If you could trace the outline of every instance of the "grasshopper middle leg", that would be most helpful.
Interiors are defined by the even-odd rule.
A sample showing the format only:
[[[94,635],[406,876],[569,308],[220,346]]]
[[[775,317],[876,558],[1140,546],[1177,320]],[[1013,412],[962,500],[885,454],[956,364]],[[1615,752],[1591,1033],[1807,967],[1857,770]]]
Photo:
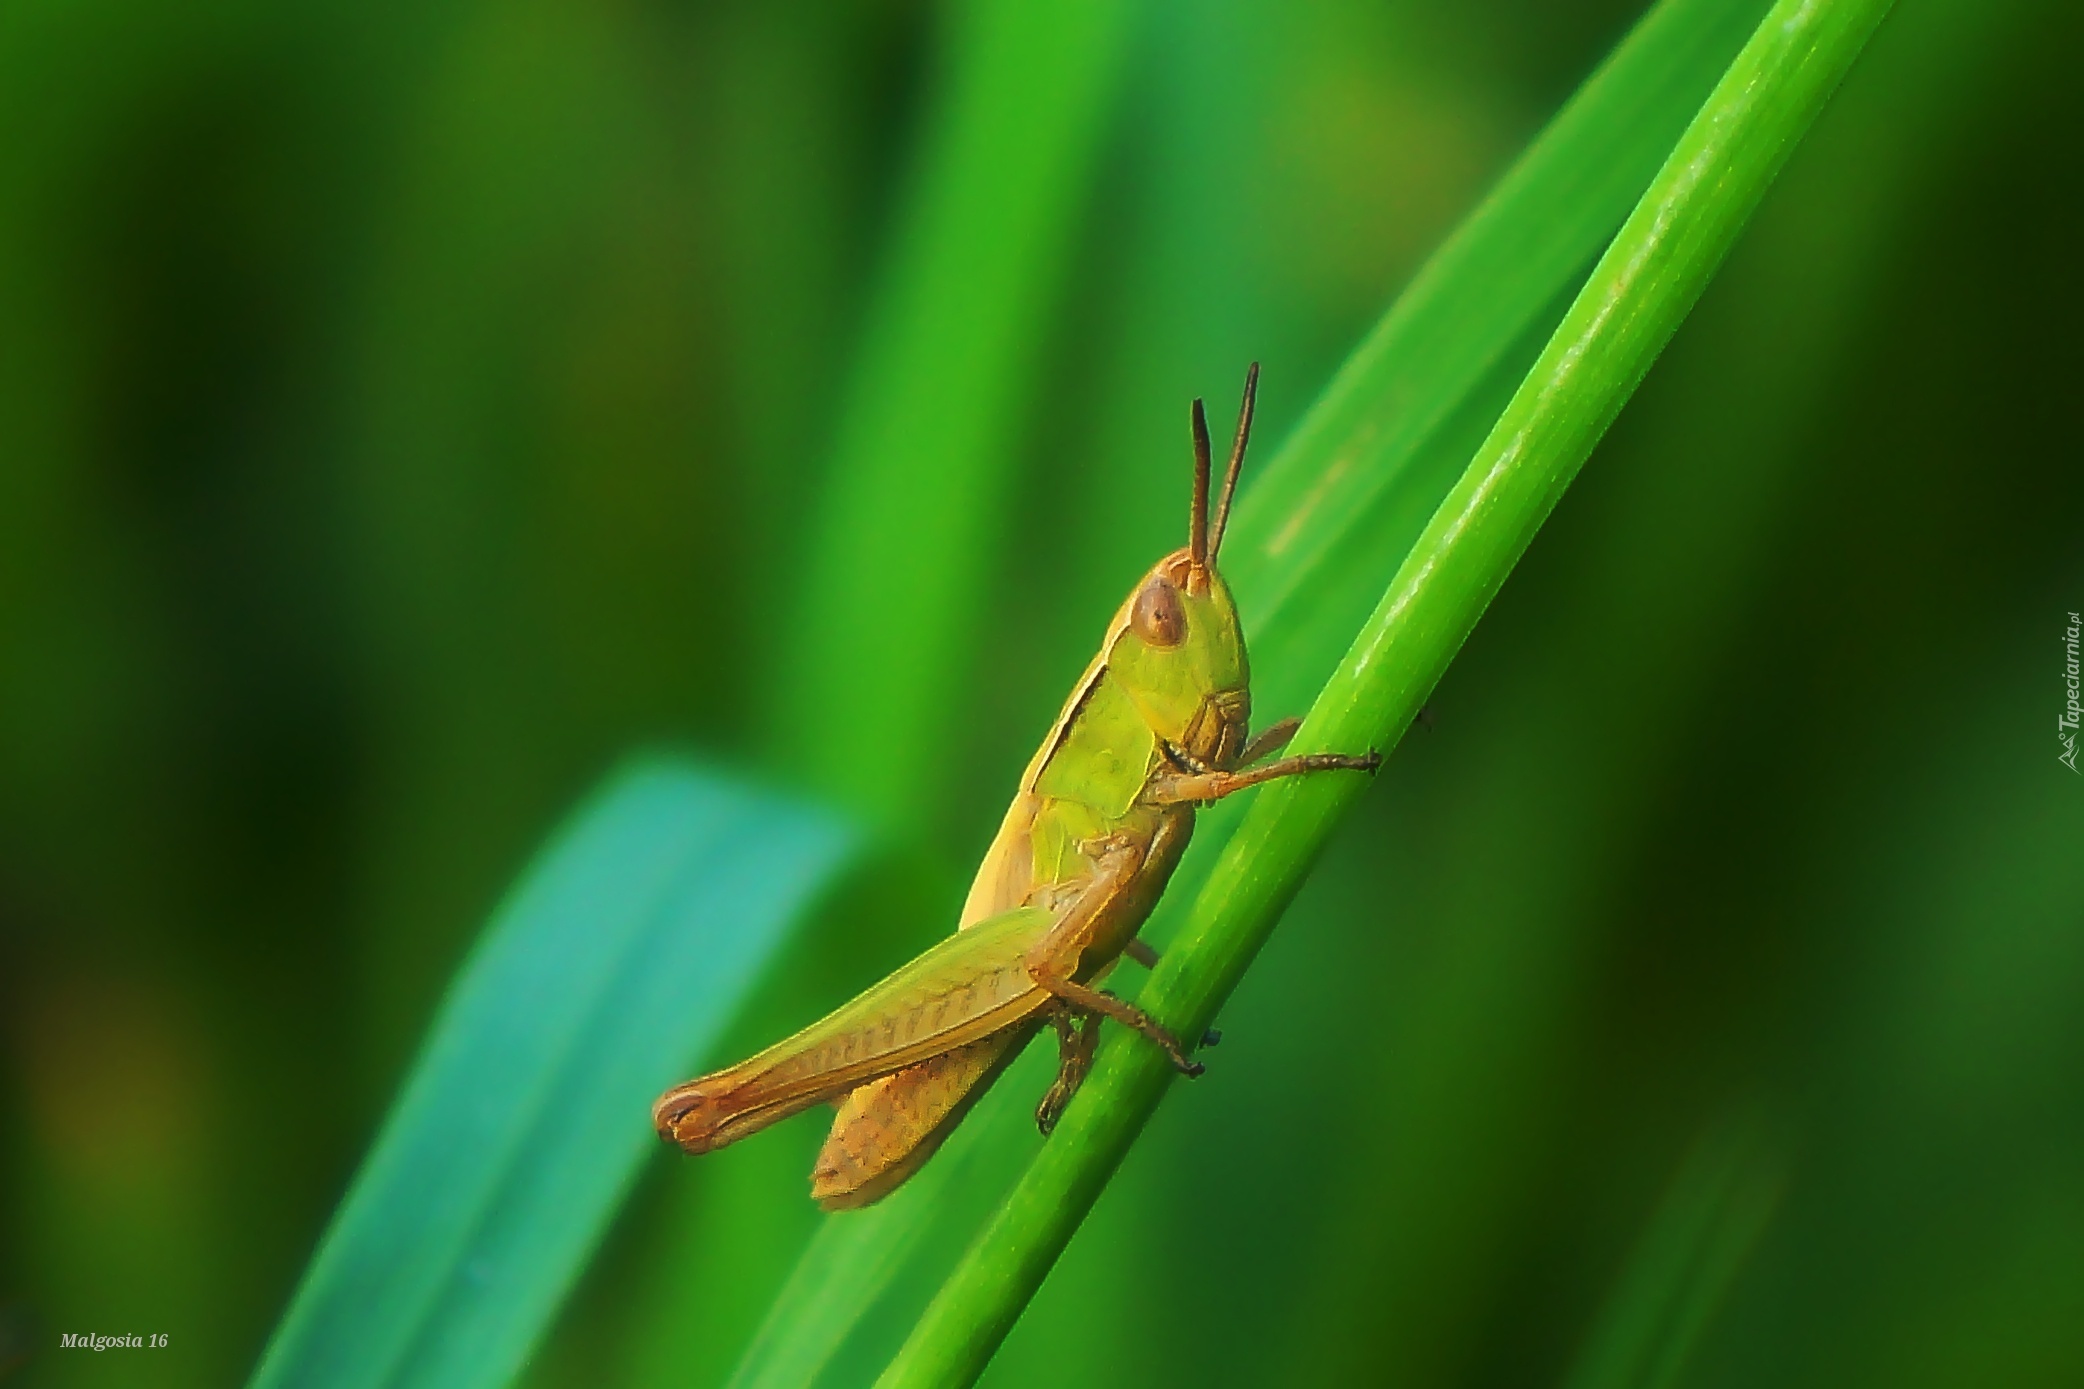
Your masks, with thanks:
[[[1027,974],[1037,985],[1080,1012],[1103,1015],[1136,1030],[1163,1048],[1177,1069],[1190,1077],[1200,1075],[1205,1068],[1193,1061],[1176,1037],[1141,1009],[1072,978],[1087,945],[1109,908],[1120,902],[1123,888],[1132,882],[1150,847],[1148,843],[1128,834],[1100,837],[1083,846],[1095,864],[1094,876],[1076,903],[1026,955]]]
[[[1082,1084],[1090,1069],[1099,1034],[1099,1018],[1097,1014],[1079,1012],[1066,1005],[1057,1008],[1049,1018],[1058,1038],[1060,1059],[1058,1074],[1039,1104],[1035,1115],[1038,1128],[1045,1137],[1052,1133],[1065,1108]]]
[[[1265,729],[1248,743],[1236,760],[1237,766],[1249,766],[1282,749],[1290,742],[1300,727],[1301,719],[1292,716],[1278,721]]]

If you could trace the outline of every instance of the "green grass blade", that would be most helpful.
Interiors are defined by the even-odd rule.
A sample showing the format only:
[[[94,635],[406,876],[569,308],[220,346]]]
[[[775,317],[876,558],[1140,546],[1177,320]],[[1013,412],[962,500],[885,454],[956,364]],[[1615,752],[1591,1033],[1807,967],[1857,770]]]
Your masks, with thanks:
[[[1764,0],[1664,0],[1630,33],[1400,298],[1271,465],[1250,475],[1225,547],[1227,563],[1250,625],[1258,694],[1269,710],[1296,709],[1317,686],[1538,351],[1573,288],[1623,219],[1764,9]],[[905,1251],[920,1246],[924,1226],[950,1217],[945,1203],[910,1199],[910,1189],[875,1209],[832,1220],[806,1250],[731,1382],[772,1387],[812,1384],[885,1290]],[[1396,401],[1426,400],[1425,427],[1384,427]],[[1197,858],[1222,841],[1220,816],[1197,835]],[[914,1179],[912,1187],[942,1182],[952,1150]],[[865,590],[848,583],[832,596],[859,598]],[[885,780],[911,775],[917,768],[886,767]],[[882,543],[911,532],[895,522]],[[1321,639],[1327,623],[1339,626],[1333,644]],[[1191,885],[1191,864],[1173,891]],[[986,1156],[974,1171],[999,1171]],[[966,1129],[993,1118],[981,1110]],[[837,527],[851,505],[832,511]],[[1329,494],[1337,505],[1311,504]]]
[[[658,1143],[646,1122],[651,1099],[698,1064],[796,917],[848,854],[850,837],[834,820],[678,763],[653,761],[618,775],[560,832],[499,911],[454,985],[411,1076],[334,1220],[253,1381],[256,1389],[501,1386],[519,1369],[581,1267],[643,1159]]]
[[[1028,1066],[1033,1053],[987,1094],[932,1161],[889,1198],[864,1210],[826,1217],[802,1254],[728,1382],[729,1389],[799,1389],[811,1385],[864,1381],[895,1347],[896,1336],[878,1348],[873,1337],[895,1285],[923,1284],[911,1306],[919,1305],[938,1274],[952,1263],[964,1233],[983,1220],[1023,1156],[1035,1150],[1032,1095],[1046,1082]]]
[[[1889,7],[1889,0],[1779,0],[1679,141],[1446,502],[1441,506],[1311,711],[1295,743],[1297,750],[1393,746],[1592,448],[1697,298],[1788,156]],[[1166,1091],[1171,1074],[1159,1053],[1115,1034],[1059,1129],[950,1278],[879,1383],[891,1387],[973,1383]],[[1260,794],[1194,904],[1187,930],[1170,948],[1142,994],[1143,1005],[1184,1035],[1196,1035],[1231,992],[1338,823],[1364,789],[1362,778],[1341,776],[1275,782]]]
[[[881,1296],[926,1232],[927,1223],[913,1207],[937,1199],[952,1170],[940,1171],[938,1161],[888,1200],[862,1213],[859,1219],[823,1221],[787,1280],[729,1382],[728,1389],[787,1389],[817,1382],[856,1327],[861,1313]]]
[[[830,1370],[870,1309],[879,1302],[914,1257],[952,1201],[975,1220],[988,1203],[964,1198],[964,1187],[978,1168],[1003,1159],[1003,1150],[1034,1141],[1028,1105],[1006,1105],[1004,1092],[993,1092],[953,1135],[933,1161],[889,1198],[865,1210],[823,1220],[727,1385],[729,1389],[795,1389],[819,1382]]]
[[[1475,211],[1428,261],[1346,362],[1273,459],[1242,494],[1224,557],[1226,573],[1257,629],[1281,630],[1297,605],[1314,610],[1324,600],[1319,578],[1347,546],[1363,544],[1378,575],[1392,573],[1469,454],[1432,448],[1530,333],[1535,334],[1478,428],[1493,420],[1576,286],[1631,210],[1705,96],[1764,12],[1765,0],[1680,0],[1655,6],[1569,100]],[[1380,594],[1380,578],[1366,586],[1365,605]]]
[[[968,0],[944,7],[936,91],[840,408],[829,475],[810,526],[799,602],[781,637],[769,746],[800,783],[905,836],[929,836],[948,767],[947,729],[961,725],[965,659],[1022,457],[1019,439],[1113,109],[1133,10],[1128,0],[1081,0],[1041,7],[1004,0]],[[852,1230],[827,1229],[804,1249],[759,1334],[739,1358],[734,1384],[794,1383],[816,1373],[866,1313],[933,1213],[902,1199],[855,1218]],[[746,1219],[793,1239],[798,1190],[758,1196]],[[696,1248],[677,1254],[697,1289],[743,1275],[721,1252]],[[652,1345],[669,1345],[682,1317],[672,1308],[644,1333]]]
[[[773,743],[804,779],[881,822],[914,828],[934,801],[948,724],[960,712],[962,662],[1011,490],[1023,417],[1114,97],[1130,12],[1127,0],[1074,0],[1040,7],[1015,0],[975,0],[949,7],[943,90],[841,410],[832,468],[812,531],[801,610],[788,632]]]

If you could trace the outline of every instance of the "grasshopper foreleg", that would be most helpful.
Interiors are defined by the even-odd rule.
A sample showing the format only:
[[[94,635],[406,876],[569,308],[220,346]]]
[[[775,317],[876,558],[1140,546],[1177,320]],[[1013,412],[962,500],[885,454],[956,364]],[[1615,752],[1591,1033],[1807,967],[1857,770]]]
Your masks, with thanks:
[[[1381,755],[1373,752],[1359,756],[1331,754],[1308,754],[1286,757],[1248,770],[1154,775],[1143,792],[1143,803],[1155,806],[1210,802],[1277,778],[1334,770],[1374,771],[1381,763]]]

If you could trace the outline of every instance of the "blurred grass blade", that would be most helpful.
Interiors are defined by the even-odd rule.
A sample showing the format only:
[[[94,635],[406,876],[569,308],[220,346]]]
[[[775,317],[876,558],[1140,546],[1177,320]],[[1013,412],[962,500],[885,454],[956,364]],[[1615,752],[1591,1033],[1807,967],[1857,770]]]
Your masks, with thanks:
[[[964,688],[959,669],[1020,454],[1018,434],[1108,117],[1112,114],[1130,10],[1128,0],[1072,0],[1041,6],[1018,0],[972,0],[948,5],[941,90],[841,411],[832,468],[811,533],[800,614],[787,630],[773,746],[806,780],[880,822],[911,827],[933,806],[944,731]],[[844,694],[845,718],[832,714]]]
[[[1393,746],[1593,447],[1698,297],[1783,164],[1889,7],[1890,0],[1778,0],[1683,134],[1516,394],[1403,565],[1296,736],[1296,751]],[[1166,1091],[1172,1074],[1159,1052],[1117,1032],[1108,1036],[1089,1079],[1056,1132],[940,1292],[879,1383],[886,1386],[966,1385],[975,1381]],[[1182,1036],[1198,1035],[1239,980],[1335,828],[1365,788],[1360,777],[1279,781],[1263,788],[1194,903],[1187,929],[1167,950],[1141,996],[1143,1005]]]
[[[1653,7],[1569,100],[1475,211],[1428,261],[1332,380],[1281,449],[1239,499],[1225,571],[1258,628],[1286,627],[1292,604],[1315,608],[1323,598],[1312,583],[1348,540],[1358,539],[1381,570],[1363,602],[1370,604],[1461,468],[1467,448],[1423,466],[1429,447],[1530,330],[1541,330],[1478,428],[1487,427],[1565,306],[1564,295],[1582,280],[1765,9],[1765,0],[1671,0]]]
[[[930,838],[946,765],[945,730],[961,716],[962,664],[1022,455],[1019,438],[1118,90],[1132,9],[1130,0],[1076,0],[1041,7],[1012,0],[956,0],[942,7],[938,70],[918,151],[839,410],[829,473],[810,522],[795,616],[782,627],[768,741],[776,761],[808,786],[904,836]],[[819,1371],[865,1314],[932,1218],[932,1208],[908,1197],[829,1226],[807,1246],[736,1371],[734,1384],[802,1383]],[[800,1190],[759,1196],[748,1220],[793,1241]],[[742,1268],[722,1253],[693,1249],[675,1257],[698,1267],[690,1286],[743,1277]],[[668,1346],[678,1325],[658,1319],[646,1335]]]
[[[1627,37],[1393,306],[1270,467],[1247,483],[1226,549],[1250,630],[1264,708],[1298,708],[1330,672],[1292,656],[1327,621],[1344,620],[1339,645],[1366,613],[1566,307],[1568,294],[1623,218],[1762,12],[1765,0],[1663,0]],[[938,1202],[895,1198],[879,1207],[830,1222],[808,1247],[737,1371],[732,1384],[770,1389],[811,1384],[888,1285],[891,1272],[946,1209]],[[910,524],[893,521],[879,541],[859,526],[858,545],[907,541]],[[826,601],[859,601],[868,590],[853,582],[837,585]],[[1196,837],[1202,852],[1221,840],[1220,816]],[[1399,402],[1423,415],[1424,426],[1407,425],[1396,415]],[[945,1152],[912,1185],[940,1181]],[[841,525],[854,503],[832,510],[831,525]],[[914,768],[889,768],[885,779],[913,775]],[[1191,865],[1173,892],[1191,885]]]
[[[1784,1157],[1755,1119],[1732,1117],[1714,1126],[1696,1143],[1630,1259],[1564,1389],[1669,1389],[1678,1379],[1702,1335],[1772,1214],[1784,1183]]]
[[[1029,1104],[1007,1104],[1003,1087],[989,1095],[949,1139],[942,1151],[898,1191],[871,1208],[824,1219],[728,1382],[729,1389],[795,1389],[821,1381],[868,1314],[915,1255],[939,1216],[952,1208],[978,1219],[989,1202],[960,1199],[965,1185],[980,1166],[987,1168],[1017,1147],[1035,1142]]]
[[[1033,1098],[1044,1082],[1029,1056],[986,1095],[931,1162],[889,1198],[866,1209],[825,1218],[729,1379],[729,1389],[800,1389],[807,1385],[864,1383],[894,1350],[905,1323],[960,1252],[963,1236],[985,1218],[1019,1165],[1040,1143],[1033,1122]],[[890,1326],[883,1312],[905,1297],[899,1321]]]
[[[798,915],[848,854],[850,836],[831,819],[682,764],[651,760],[616,776],[562,829],[499,911],[457,979],[410,1078],[333,1222],[253,1381],[259,1389],[503,1385],[521,1367],[655,1140],[647,1119],[652,1098],[696,1067]]]
[[[858,1325],[862,1314],[879,1299],[924,1234],[928,1223],[912,1207],[933,1202],[948,1179],[945,1153],[902,1190],[853,1218],[824,1220],[791,1273],[728,1383],[728,1389],[784,1389],[816,1382]]]

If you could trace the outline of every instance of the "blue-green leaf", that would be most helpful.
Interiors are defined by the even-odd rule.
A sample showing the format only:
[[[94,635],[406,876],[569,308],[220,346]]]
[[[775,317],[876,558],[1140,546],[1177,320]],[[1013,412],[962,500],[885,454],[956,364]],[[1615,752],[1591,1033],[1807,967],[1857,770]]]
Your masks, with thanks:
[[[502,1385],[517,1372],[562,1300],[655,1139],[648,1106],[661,1089],[696,1069],[795,920],[846,857],[852,836],[831,818],[683,764],[653,759],[616,775],[560,831],[501,908],[458,977],[403,1092],[335,1218],[254,1380],[255,1389]]]

